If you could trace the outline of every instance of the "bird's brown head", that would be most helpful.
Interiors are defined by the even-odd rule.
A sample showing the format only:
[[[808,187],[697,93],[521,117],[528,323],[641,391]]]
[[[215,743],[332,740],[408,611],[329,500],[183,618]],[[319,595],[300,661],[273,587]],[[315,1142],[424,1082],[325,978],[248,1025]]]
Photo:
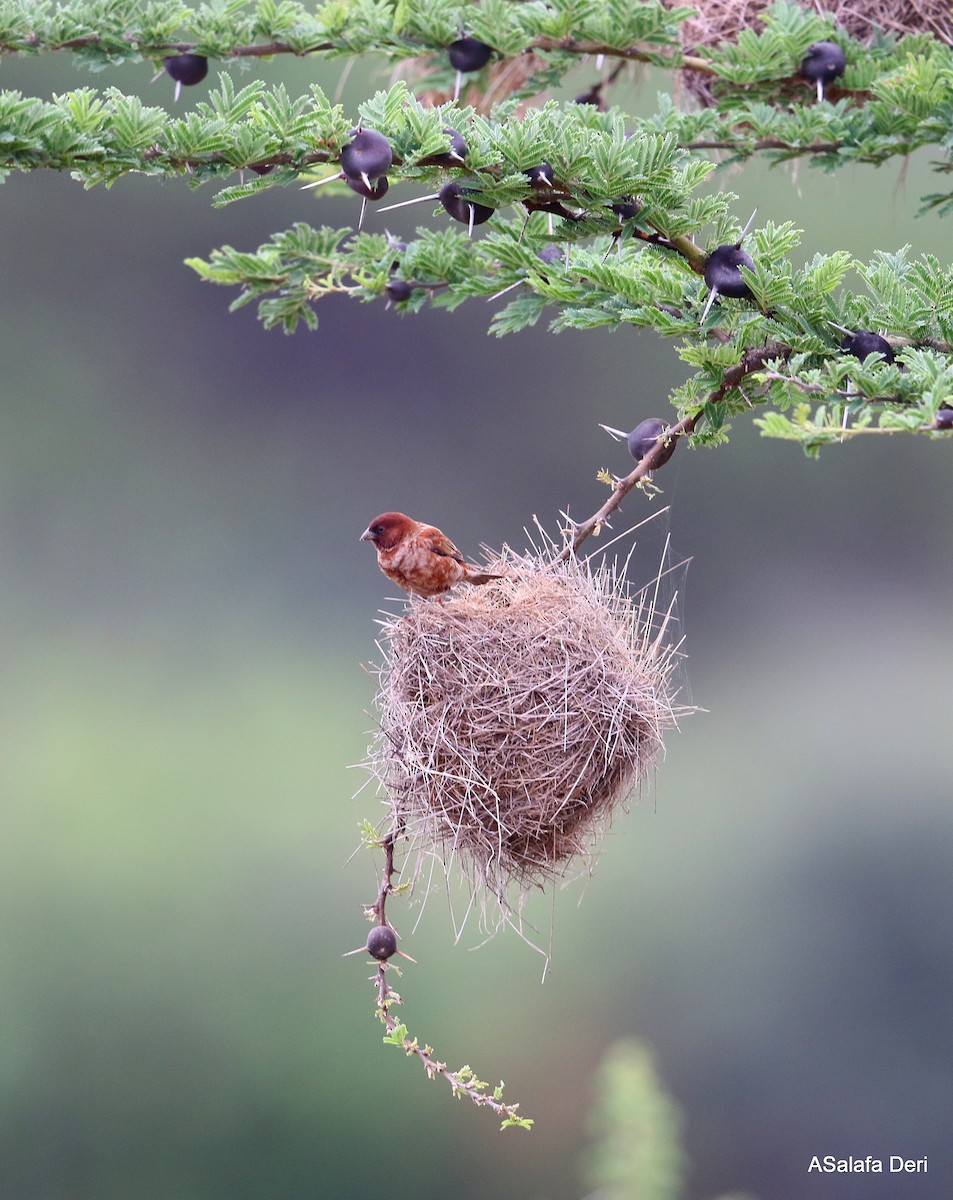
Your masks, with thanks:
[[[388,550],[394,548],[413,528],[414,522],[403,513],[395,512],[387,512],[375,517],[361,536],[359,540],[367,540],[372,542],[378,550]]]

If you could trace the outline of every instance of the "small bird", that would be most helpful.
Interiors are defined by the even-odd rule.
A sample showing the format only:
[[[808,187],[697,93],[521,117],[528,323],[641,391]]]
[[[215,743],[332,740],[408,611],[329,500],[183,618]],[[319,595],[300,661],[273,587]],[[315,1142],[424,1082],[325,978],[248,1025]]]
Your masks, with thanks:
[[[458,583],[484,584],[504,576],[486,572],[479,566],[467,563],[457,548],[438,528],[418,522],[399,512],[386,512],[374,518],[358,540],[371,541],[376,547],[379,567],[387,577],[408,593],[427,598],[440,597]]]

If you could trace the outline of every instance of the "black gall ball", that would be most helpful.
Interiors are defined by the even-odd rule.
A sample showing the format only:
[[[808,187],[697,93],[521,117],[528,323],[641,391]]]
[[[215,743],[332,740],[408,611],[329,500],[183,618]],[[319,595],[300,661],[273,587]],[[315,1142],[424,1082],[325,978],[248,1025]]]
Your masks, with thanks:
[[[370,187],[370,181],[378,179],[385,174],[392,164],[393,156],[390,144],[382,134],[370,129],[363,129],[356,132],[349,143],[342,148],[340,160],[342,172],[350,180],[360,180]]]
[[[638,461],[655,448],[661,436],[669,426],[662,419],[650,418],[643,421],[627,435],[626,440],[629,451],[633,458]],[[669,461],[677,445],[677,438],[673,437],[666,440],[660,457],[654,466],[656,470]]]
[[[934,428],[938,430],[949,430],[953,429],[953,408],[941,406],[936,413],[934,420]]]
[[[188,53],[184,53],[174,56],[163,58],[163,67],[173,80],[182,85],[189,86],[197,84],[203,80],[208,74],[208,59],[204,56]]]
[[[449,137],[449,147],[447,151],[430,156],[420,161],[430,164],[451,167],[461,165],[465,160],[468,153],[468,146],[462,135],[457,131],[448,127],[444,127],[441,132]]]
[[[493,53],[493,48],[473,37],[465,36],[451,43],[448,49],[449,61],[456,70],[465,73],[479,71],[488,63]]]
[[[363,179],[355,179],[345,176],[344,181],[349,188],[367,200],[374,202],[381,200],[388,193],[389,183],[386,176],[382,176],[375,180],[372,186],[368,186]]]
[[[798,73],[802,77],[816,82],[829,83],[844,74],[846,59],[844,51],[838,44],[828,41],[820,41],[809,46],[805,57],[800,65]]]
[[[841,343],[841,349],[862,361],[869,355],[873,353],[881,353],[886,363],[892,363],[896,357],[889,342],[883,337],[871,331],[861,330],[846,336]]]
[[[411,296],[414,289],[412,284],[407,281],[396,278],[389,280],[385,288],[385,293],[389,300],[394,303],[398,303],[408,300]]]
[[[554,188],[554,170],[552,166],[549,162],[544,161],[538,165],[528,169],[524,172],[528,177],[531,184],[534,188],[546,190]]]
[[[707,258],[704,271],[704,277],[707,285],[722,295],[735,298],[753,299],[752,293],[740,273],[740,267],[754,269],[754,263],[750,255],[741,248],[740,244],[718,246]]]
[[[469,226],[483,224],[495,213],[493,208],[476,202],[469,198],[476,190],[465,185],[474,181],[470,180],[461,182],[449,181],[442,186],[438,195],[439,201],[447,213],[454,219]]]
[[[385,961],[394,955],[397,951],[397,938],[393,929],[386,925],[378,925],[373,928],[368,936],[366,948],[371,957],[379,961]]]

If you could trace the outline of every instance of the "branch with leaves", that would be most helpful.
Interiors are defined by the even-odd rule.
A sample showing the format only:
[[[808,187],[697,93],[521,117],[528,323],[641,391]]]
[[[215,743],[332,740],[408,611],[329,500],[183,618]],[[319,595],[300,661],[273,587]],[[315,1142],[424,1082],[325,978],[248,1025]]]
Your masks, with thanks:
[[[388,983],[388,971],[398,968],[390,961],[396,955],[411,959],[397,948],[397,936],[386,915],[387,900],[391,895],[405,889],[393,882],[397,869],[395,863],[396,833],[392,832],[381,838],[369,824],[365,823],[363,830],[364,845],[384,850],[385,862],[377,900],[366,908],[367,916],[375,922],[365,946],[348,954],[366,953],[377,962],[376,974],[372,977],[377,989],[377,1016],[385,1027],[384,1044],[399,1046],[408,1056],[415,1056],[422,1064],[429,1078],[443,1077],[450,1086],[453,1095],[458,1098],[466,1097],[478,1106],[489,1108],[502,1118],[501,1129],[512,1128],[530,1129],[534,1125],[533,1119],[519,1115],[519,1103],[505,1103],[502,1098],[504,1087],[502,1082],[489,1092],[487,1082],[479,1079],[468,1064],[454,1070],[436,1058],[432,1047],[420,1044],[416,1037],[411,1037],[406,1026],[394,1016],[392,1009],[402,1004],[401,996]]]
[[[256,301],[265,326],[316,326],[315,302],[332,294],[392,304],[403,314],[480,299],[496,304],[490,327],[497,336],[520,331],[548,313],[553,331],[627,325],[677,339],[678,353],[694,372],[670,397],[676,417],[588,520],[570,523],[563,559],[606,526],[626,496],[659,468],[678,442],[717,443],[735,416],[760,408],[763,433],[796,441],[810,453],[860,433],[905,431],[948,437],[953,406],[953,271],[933,257],[912,261],[903,251],[862,264],[843,251],[792,266],[801,236],[790,222],[741,232],[736,195],[710,190],[714,152],[736,161],[759,153],[778,163],[798,157],[828,168],[851,162],[879,164],[928,144],[948,148],[953,96],[953,52],[925,34],[865,47],[843,38],[848,66],[841,81],[818,103],[797,70],[810,44],[835,33],[828,20],[788,3],[767,14],[763,33],[698,55],[683,54],[680,27],[691,10],[611,0],[583,7],[572,3],[390,4],[337,0],[311,12],[290,0],[189,8],[160,0],[144,6],[0,4],[0,53],[68,52],[91,67],[192,55],[240,66],[280,54],[416,60],[402,81],[347,114],[315,84],[303,97],[255,79],[239,87],[229,74],[182,118],[112,88],[79,88],[47,101],[0,93],[0,171],[68,169],[87,186],[112,183],[132,172],[219,184],[218,207],[304,182],[326,184],[320,197],[358,191],[367,229],[315,227],[303,220],[250,253],[226,247],[190,264],[204,280],[240,289],[234,308]],[[395,832],[381,839],[368,828],[364,838],[384,853],[384,868],[364,952],[375,962],[376,1011],[387,1044],[397,1046],[460,1096],[497,1113],[503,1128],[533,1125],[467,1066],[452,1070],[395,1015],[403,1000],[390,982],[401,952],[386,907],[396,891]],[[704,74],[719,97],[719,105],[685,112],[663,97],[654,116],[637,122],[609,104],[630,63]],[[402,240],[373,229],[379,200],[424,190],[436,218]],[[372,130],[388,144],[386,168],[359,181],[343,165],[356,130]],[[457,101],[448,48],[464,29],[492,51]],[[576,103],[537,100],[581,69],[581,59],[611,60]],[[721,294],[709,274],[714,254],[735,248],[738,286]],[[856,330],[882,330],[883,348],[861,357],[844,345]],[[926,206],[953,210],[951,197],[934,196]],[[485,228],[473,237],[477,208]],[[859,275],[867,295],[848,281]]]
[[[332,294],[393,305],[401,315],[482,299],[497,305],[489,327],[499,337],[547,318],[553,331],[628,325],[671,338],[693,374],[670,395],[675,424],[695,416],[693,443],[723,441],[733,418],[759,408],[762,433],[799,442],[807,452],[874,430],[948,437],[953,407],[953,268],[931,255],[914,261],[902,250],[863,263],[842,250],[794,267],[801,234],[789,221],[740,234],[739,197],[712,189],[715,153],[730,161],[761,154],[778,163],[799,156],[828,169],[850,162],[881,163],[931,143],[948,152],[953,96],[953,48],[928,32],[853,42],[827,17],[784,0],[763,14],[761,29],[687,57],[682,51],[682,26],[692,11],[651,0],[547,3],[332,0],[312,12],[294,0],[236,0],[194,8],[169,0],[130,5],[90,0],[58,8],[42,0],[0,0],[0,50],[21,55],[64,50],[92,68],[190,53],[246,66],[265,56],[284,54],[353,58],[369,53],[402,65],[403,80],[347,113],[316,85],[299,97],[255,79],[240,88],[228,74],[182,118],[113,89],[80,88],[46,101],[0,92],[0,171],[68,169],[87,186],[113,183],[127,173],[185,177],[191,186],[218,181],[217,206],[258,196],[275,187],[322,183],[317,202],[334,193],[353,196],[356,230],[301,221],[250,251],[226,247],[188,262],[206,281],[239,289],[233,308],[255,301],[266,327],[317,326],[316,302]],[[629,61],[705,73],[719,103],[686,111],[663,95],[654,116],[636,121],[608,102]],[[343,157],[358,129],[372,130],[388,144],[387,167],[361,181],[342,168]],[[832,37],[843,50],[844,73],[819,93],[799,73],[809,46]],[[435,217],[397,238],[381,232],[380,210],[424,194]],[[486,50],[483,66],[466,71],[461,101],[451,99],[455,73],[448,50],[463,31]],[[731,371],[763,345],[778,345],[785,370],[747,372],[733,385]],[[713,295],[708,277],[713,257],[736,246],[736,288]],[[598,77],[578,103],[543,98],[581,69]],[[855,334],[879,336],[880,351],[860,356]],[[924,205],[953,212],[953,197],[937,192]]]
[[[931,145],[947,156],[935,169],[948,175],[953,115],[953,47],[924,32],[862,46],[812,9],[781,1],[763,16],[763,28],[699,53],[685,54],[681,28],[693,11],[652,0],[556,0],[519,4],[504,0],[328,0],[314,9],[294,0],[227,0],[194,8],[172,0],[142,2],[0,0],[0,55],[66,54],[95,71],[123,63],[159,64],[189,57],[240,69],[277,55],[351,60],[367,55],[400,67],[401,80],[347,113],[314,83],[303,96],[253,78],[240,87],[226,70],[208,94],[180,117],[112,87],[79,87],[47,100],[0,91],[0,173],[66,170],[86,186],[111,185],[131,173],[217,183],[216,207],[261,196],[273,188],[323,185],[310,206],[335,193],[353,201],[356,230],[300,221],[250,252],[226,246],[188,263],[204,281],[239,289],[232,309],[254,302],[266,327],[316,327],[316,302],[334,294],[393,306],[401,316],[480,299],[494,305],[490,331],[503,337],[548,318],[553,331],[629,326],[673,339],[691,374],[670,395],[674,417],[626,477],[607,479],[612,493],[590,518],[570,524],[561,558],[567,559],[606,524],[632,489],[645,483],[683,439],[698,445],[723,442],[733,418],[755,412],[763,434],[798,442],[809,455],[860,434],[905,432],[943,439],[953,435],[953,268],[932,255],[914,259],[903,249],[861,263],[843,250],[794,265],[801,234],[790,222],[743,229],[740,197],[711,187],[716,165],[761,155],[778,164],[798,157],[828,170],[850,163],[881,164]],[[376,1010],[385,1038],[449,1084],[453,1094],[495,1111],[503,1128],[533,1125],[467,1066],[452,1071],[395,1016],[402,996],[389,985],[400,952],[386,906],[395,893],[397,830],[381,838],[368,826],[364,841],[384,852],[384,867],[364,952],[375,961]],[[663,95],[653,116],[636,120],[612,104],[619,84],[643,65],[704,75],[718,105],[685,110]],[[836,37],[845,69],[825,92],[800,73],[810,46]],[[385,193],[399,204],[423,197],[429,218],[400,238],[385,232],[379,218]],[[387,147],[378,170],[347,168],[348,150],[368,130]],[[449,50],[464,34],[487,52],[478,68],[456,68]],[[953,213],[953,192],[924,197],[924,209]],[[571,102],[550,97],[584,73],[586,89]],[[730,264],[728,279],[712,270],[716,261]]]

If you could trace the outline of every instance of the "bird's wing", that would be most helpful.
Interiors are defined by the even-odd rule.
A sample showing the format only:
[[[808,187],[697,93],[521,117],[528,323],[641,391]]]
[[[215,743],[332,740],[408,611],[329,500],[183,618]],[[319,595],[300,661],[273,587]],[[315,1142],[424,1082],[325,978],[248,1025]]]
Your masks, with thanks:
[[[462,563],[464,559],[461,553],[445,534],[435,527],[426,526],[419,531],[418,536],[421,542],[435,554],[448,557]]]

